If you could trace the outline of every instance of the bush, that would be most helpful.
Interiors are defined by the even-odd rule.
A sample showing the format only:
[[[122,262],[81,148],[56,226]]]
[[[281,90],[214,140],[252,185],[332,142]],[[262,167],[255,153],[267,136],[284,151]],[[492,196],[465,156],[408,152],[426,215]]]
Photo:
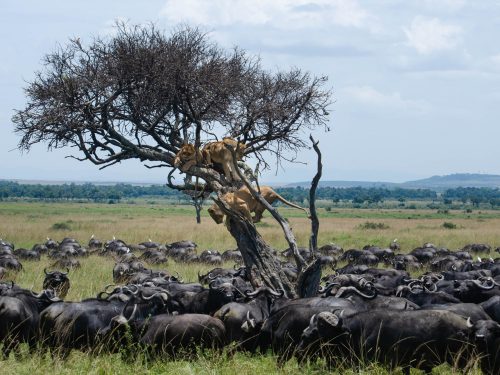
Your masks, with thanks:
[[[387,229],[390,227],[384,223],[369,222],[365,222],[365,223],[359,225],[358,228],[364,230]]]
[[[54,223],[51,228],[51,229],[56,230],[70,230],[72,229],[70,225],[66,222],[57,222],[59,223]]]
[[[442,224],[442,228],[443,227],[447,229],[456,229],[457,227],[457,225],[451,222],[445,222]]]

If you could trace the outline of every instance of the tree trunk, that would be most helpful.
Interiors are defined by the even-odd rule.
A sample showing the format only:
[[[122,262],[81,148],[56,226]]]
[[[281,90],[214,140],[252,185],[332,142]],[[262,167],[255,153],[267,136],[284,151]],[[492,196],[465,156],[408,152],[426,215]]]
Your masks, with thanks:
[[[313,145],[313,147],[317,155],[317,172],[312,181],[310,191],[310,196],[309,200],[311,220],[311,226],[310,249],[311,253],[317,252],[318,248],[318,244],[319,220],[317,215],[315,203],[316,199],[316,190],[322,175],[322,156],[318,144],[320,142],[315,142],[311,134],[310,139]]]
[[[194,205],[195,206],[196,214],[196,220],[197,224],[201,224],[201,203],[196,201]]]
[[[257,231],[254,225],[243,218],[226,211],[228,217],[226,224],[231,235],[235,238],[238,248],[242,252],[243,259],[249,273],[252,285],[256,288],[265,285],[277,290],[283,290],[286,297],[293,298],[297,297],[294,284],[291,282],[283,271],[279,259],[273,254],[273,250],[264,240]]]

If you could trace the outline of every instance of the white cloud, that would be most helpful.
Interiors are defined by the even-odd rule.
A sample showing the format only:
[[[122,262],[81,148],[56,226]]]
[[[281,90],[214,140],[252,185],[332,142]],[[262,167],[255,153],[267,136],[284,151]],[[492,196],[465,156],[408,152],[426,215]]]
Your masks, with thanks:
[[[460,42],[460,37],[462,33],[462,29],[458,26],[444,23],[437,18],[425,18],[421,16],[416,16],[413,20],[409,28],[404,28],[404,31],[408,40],[408,44],[417,50],[421,54],[429,54],[436,51],[450,50],[455,48]]]
[[[456,11],[461,9],[465,6],[466,2],[466,0],[438,0],[440,1],[432,0],[425,0],[425,3],[429,8],[434,9],[438,8],[445,9],[451,11]]]
[[[267,25],[285,29],[319,28],[333,24],[344,27],[367,28],[375,28],[371,22],[372,18],[365,9],[360,6],[356,0],[229,0],[167,0],[160,14],[172,23],[185,22],[201,25],[210,26],[253,25]]]
[[[345,94],[345,95],[364,105],[375,107],[385,110],[389,109],[406,110],[423,113],[428,111],[430,105],[426,102],[421,100],[416,100],[404,99],[399,92],[395,92],[387,94],[381,92],[370,86],[349,86],[340,91]]]

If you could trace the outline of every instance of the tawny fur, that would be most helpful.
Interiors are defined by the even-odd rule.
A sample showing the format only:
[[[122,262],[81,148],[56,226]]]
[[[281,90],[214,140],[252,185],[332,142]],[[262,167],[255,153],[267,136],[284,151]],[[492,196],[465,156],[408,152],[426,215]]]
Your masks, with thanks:
[[[202,150],[196,149],[194,145],[190,144],[185,144],[176,155],[174,162],[174,166],[180,169],[181,171],[186,172],[193,166],[198,164],[209,165],[216,162],[222,166],[225,176],[229,181],[236,180],[240,180],[233,162],[232,153],[225,145],[229,145],[233,147],[236,153],[237,160],[242,160],[245,150],[245,146],[246,145],[231,138],[225,137],[222,141],[210,142],[205,145]]]
[[[247,187],[243,187],[234,192],[230,192],[223,195],[222,199],[229,205],[231,209],[238,211],[250,221],[256,223],[261,221],[263,213],[266,208],[257,200],[251,194]],[[260,186],[260,192],[262,196],[269,204],[273,204],[277,200],[291,207],[303,210],[309,215],[307,210],[299,206],[288,201],[281,196],[268,186]],[[225,215],[224,214],[217,204],[214,203],[208,210],[210,215],[217,224],[222,223]],[[251,213],[255,213],[256,214],[252,217]]]

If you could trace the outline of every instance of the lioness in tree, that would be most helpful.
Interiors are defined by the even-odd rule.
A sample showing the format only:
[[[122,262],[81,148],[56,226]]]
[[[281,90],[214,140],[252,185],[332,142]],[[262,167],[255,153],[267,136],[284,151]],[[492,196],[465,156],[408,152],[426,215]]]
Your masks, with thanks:
[[[203,148],[203,154],[206,158],[207,164],[211,164],[214,162],[222,165],[225,176],[229,181],[234,180],[240,180],[235,168],[231,151],[225,146],[228,145],[232,146],[236,154],[236,160],[242,160],[246,147],[244,143],[238,142],[231,138],[225,137],[222,141],[212,142],[206,144]]]
[[[174,166],[180,169],[181,171],[186,172],[193,166],[200,163],[202,164],[206,164],[206,158],[203,153],[200,149],[196,149],[193,144],[184,144],[176,155],[174,159]]]
[[[224,194],[222,198],[231,208],[238,211],[251,221],[255,223],[259,223],[266,208],[257,200],[256,201],[247,187],[243,187],[236,191]],[[260,186],[260,192],[263,198],[270,204],[271,204],[277,200],[291,207],[303,210],[309,217],[309,214],[307,210],[286,200],[272,189],[270,186]],[[218,224],[222,223],[225,215],[215,202],[208,210],[209,213],[213,220]],[[255,213],[254,218],[250,213]]]
[[[174,166],[180,168],[181,171],[186,172],[194,165],[199,164],[210,165],[213,163],[217,163],[221,165],[223,169],[225,177],[230,181],[233,180],[239,180],[233,161],[232,154],[230,150],[226,148],[226,144],[232,146],[236,153],[237,160],[242,160],[245,150],[245,144],[237,141],[231,138],[225,137],[222,141],[210,142],[205,145],[202,150],[196,149],[194,145],[190,144],[185,144],[176,155],[174,162]]]

